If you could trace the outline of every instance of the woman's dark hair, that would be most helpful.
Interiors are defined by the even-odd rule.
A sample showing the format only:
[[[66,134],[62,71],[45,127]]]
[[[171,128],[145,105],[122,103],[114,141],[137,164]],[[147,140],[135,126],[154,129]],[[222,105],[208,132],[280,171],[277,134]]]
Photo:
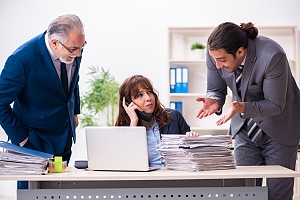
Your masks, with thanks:
[[[119,89],[119,100],[118,104],[119,106],[119,110],[116,121],[115,126],[129,126],[130,124],[130,119],[123,106],[123,97],[125,97],[125,100],[131,102],[131,99],[136,97],[138,95],[139,91],[138,87],[140,86],[144,89],[152,91],[154,95],[155,99],[155,107],[154,111],[152,115],[156,120],[160,128],[168,124],[170,120],[170,113],[166,111],[165,107],[161,104],[158,98],[158,92],[154,89],[152,84],[150,80],[147,78],[141,75],[135,75],[126,79],[125,79]],[[141,126],[141,120],[140,119],[137,126]]]
[[[236,59],[236,53],[239,48],[242,47],[245,49],[248,47],[248,38],[252,39],[256,38],[258,34],[258,30],[251,22],[247,23],[241,23],[239,27],[237,24],[235,24],[230,22],[226,22],[217,26],[210,35],[207,42],[207,46],[209,50],[215,50],[224,49],[228,54],[232,54]]]

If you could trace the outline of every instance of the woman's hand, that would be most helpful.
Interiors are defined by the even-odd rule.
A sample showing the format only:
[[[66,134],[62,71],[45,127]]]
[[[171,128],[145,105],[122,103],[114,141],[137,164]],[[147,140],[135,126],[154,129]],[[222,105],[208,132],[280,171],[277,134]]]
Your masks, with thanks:
[[[190,137],[198,137],[199,135],[199,133],[192,131],[188,132],[186,132],[186,135]]]
[[[140,109],[137,105],[132,102],[127,106],[125,101],[125,97],[123,97],[123,106],[130,119],[131,123],[130,121],[130,126],[137,126],[139,118],[138,117],[135,111],[136,109],[140,110]]]

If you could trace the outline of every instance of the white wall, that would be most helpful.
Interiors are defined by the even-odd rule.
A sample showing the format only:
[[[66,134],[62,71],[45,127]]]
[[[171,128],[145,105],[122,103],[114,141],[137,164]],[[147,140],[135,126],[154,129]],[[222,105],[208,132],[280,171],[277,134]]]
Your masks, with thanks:
[[[250,21],[259,26],[300,25],[300,0],[254,0],[250,1],[230,0],[150,0],[89,0],[85,1],[77,0],[54,0],[50,1],[32,0],[23,1],[15,0],[0,0],[0,26],[1,30],[0,43],[0,71],[3,67],[6,59],[19,45],[46,30],[49,22],[59,15],[69,13],[77,14],[83,21],[85,25],[86,39],[88,43],[85,49],[81,66],[81,78],[80,82],[81,92],[87,91],[87,66],[96,65],[110,70],[111,74],[115,76],[116,80],[120,83],[126,78],[134,74],[142,74],[151,79],[155,87],[159,92],[162,103],[167,104],[167,93],[169,89],[168,81],[167,28],[174,26],[217,26],[220,22],[231,21],[237,23]],[[79,159],[86,159],[84,133],[81,129],[77,131],[78,139],[73,149],[73,156],[70,164]],[[15,195],[15,182],[1,182],[0,195]],[[6,139],[5,134],[0,132],[0,139]],[[7,185],[12,189],[8,189],[2,185]],[[198,108],[195,108],[195,113],[190,114],[195,115]]]

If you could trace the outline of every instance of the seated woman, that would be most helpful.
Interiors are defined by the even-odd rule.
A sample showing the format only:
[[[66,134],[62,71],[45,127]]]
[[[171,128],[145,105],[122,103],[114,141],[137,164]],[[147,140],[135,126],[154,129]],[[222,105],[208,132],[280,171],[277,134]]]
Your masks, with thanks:
[[[160,153],[157,149],[157,147],[161,139],[161,134],[185,134],[189,136],[198,136],[198,133],[191,131],[189,126],[180,112],[173,109],[165,108],[160,102],[158,98],[157,92],[154,88],[150,80],[141,75],[135,75],[128,78],[124,81],[119,89],[119,111],[115,125],[118,126],[142,126],[146,127],[148,145],[149,167],[165,166],[165,163]],[[149,120],[143,117],[138,118],[137,111],[143,112],[151,116]]]

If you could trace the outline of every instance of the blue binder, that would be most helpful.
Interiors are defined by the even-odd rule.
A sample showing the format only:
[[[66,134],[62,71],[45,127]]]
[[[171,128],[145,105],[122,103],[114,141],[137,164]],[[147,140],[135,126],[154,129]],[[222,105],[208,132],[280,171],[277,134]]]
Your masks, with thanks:
[[[182,88],[182,69],[181,67],[177,67],[176,70],[176,83],[175,92],[177,93],[181,93],[182,91],[181,86]]]
[[[180,68],[182,69],[182,76],[181,91],[183,93],[188,93],[188,69],[189,68],[185,67]]]
[[[23,147],[10,143],[4,141],[0,141],[0,148],[6,149],[13,152],[17,153],[31,156],[36,157],[38,157],[44,159],[50,159],[54,157],[52,156],[54,155],[43,152],[27,148]]]
[[[176,105],[174,101],[173,103],[171,100],[170,105],[171,110],[172,109],[176,109]]]
[[[175,93],[176,91],[176,68],[170,68],[170,93]]]
[[[171,109],[175,109],[178,110],[182,115],[182,102],[180,101],[171,101],[170,103],[170,107]]]

